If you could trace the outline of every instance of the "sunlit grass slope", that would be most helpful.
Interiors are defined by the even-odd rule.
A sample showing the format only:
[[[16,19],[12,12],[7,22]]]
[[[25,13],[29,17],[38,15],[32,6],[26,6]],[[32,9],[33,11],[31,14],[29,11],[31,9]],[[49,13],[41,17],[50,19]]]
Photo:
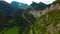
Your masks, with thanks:
[[[60,10],[55,9],[57,10],[52,10],[47,13],[43,15],[35,21],[35,23],[33,27],[34,27],[34,32],[33,30],[34,34],[60,34]]]
[[[20,29],[16,26],[15,26],[12,28],[7,30],[4,34],[18,34],[18,29]]]

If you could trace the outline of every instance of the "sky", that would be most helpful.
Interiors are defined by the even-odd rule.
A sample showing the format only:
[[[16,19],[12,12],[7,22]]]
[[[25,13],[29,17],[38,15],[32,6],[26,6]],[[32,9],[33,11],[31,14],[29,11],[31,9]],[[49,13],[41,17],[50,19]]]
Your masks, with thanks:
[[[33,1],[37,3],[42,2],[46,4],[49,4],[53,2],[54,1],[56,0],[5,0],[6,2],[11,3],[13,1],[15,1],[28,4],[29,6]]]

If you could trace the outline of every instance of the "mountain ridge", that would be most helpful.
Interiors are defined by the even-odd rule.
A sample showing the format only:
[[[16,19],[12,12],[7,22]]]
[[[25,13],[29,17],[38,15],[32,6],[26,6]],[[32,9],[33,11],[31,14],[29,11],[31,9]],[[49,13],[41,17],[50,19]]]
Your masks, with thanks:
[[[15,7],[17,8],[26,9],[28,8],[28,4],[22,3],[16,1],[12,1],[10,4]]]

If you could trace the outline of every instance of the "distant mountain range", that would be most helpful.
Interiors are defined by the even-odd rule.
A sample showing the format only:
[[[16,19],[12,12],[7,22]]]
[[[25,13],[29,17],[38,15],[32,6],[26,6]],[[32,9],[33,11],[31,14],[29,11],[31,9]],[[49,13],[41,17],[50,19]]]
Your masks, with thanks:
[[[31,6],[36,10],[42,10],[46,8],[47,6],[45,3],[41,2],[40,3],[32,2],[32,4],[30,6]],[[24,3],[21,3],[16,1],[12,1],[11,5],[18,8],[26,9],[30,8],[29,5]]]
[[[24,10],[22,9],[26,9],[26,11],[28,11],[32,10],[27,4],[21,3],[14,1],[10,4],[4,1],[0,1],[0,14],[7,15],[11,15],[12,13],[17,14],[21,14]],[[33,9],[38,10],[42,10],[46,8],[48,6],[46,4],[42,3],[43,2],[37,3],[33,2],[30,6],[32,6]]]
[[[28,8],[28,4],[22,3],[16,1],[12,1],[11,5],[15,7],[23,9],[27,9]]]
[[[36,10],[42,10],[46,8],[48,6],[44,3],[42,2],[38,3],[34,2],[29,6],[31,6]]]
[[[31,7],[30,7],[26,9],[27,12],[31,11],[32,10],[32,8],[37,11],[39,11],[39,10],[43,10],[49,6],[42,2],[41,2],[40,3],[32,2],[32,4],[30,5]],[[31,8],[31,7],[33,7]]]

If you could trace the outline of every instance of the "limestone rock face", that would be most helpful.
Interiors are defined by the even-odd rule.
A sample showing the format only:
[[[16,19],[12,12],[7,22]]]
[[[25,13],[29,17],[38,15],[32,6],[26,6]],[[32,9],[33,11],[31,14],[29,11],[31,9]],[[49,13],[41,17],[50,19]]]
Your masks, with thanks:
[[[42,10],[38,11],[36,11],[34,10],[35,11],[32,10],[28,13],[31,14],[36,18],[38,18],[42,15],[43,15],[51,10],[58,9],[60,10],[60,6],[57,2],[57,4],[53,5],[55,4],[52,4],[49,9],[47,6],[47,8],[41,11]]]

